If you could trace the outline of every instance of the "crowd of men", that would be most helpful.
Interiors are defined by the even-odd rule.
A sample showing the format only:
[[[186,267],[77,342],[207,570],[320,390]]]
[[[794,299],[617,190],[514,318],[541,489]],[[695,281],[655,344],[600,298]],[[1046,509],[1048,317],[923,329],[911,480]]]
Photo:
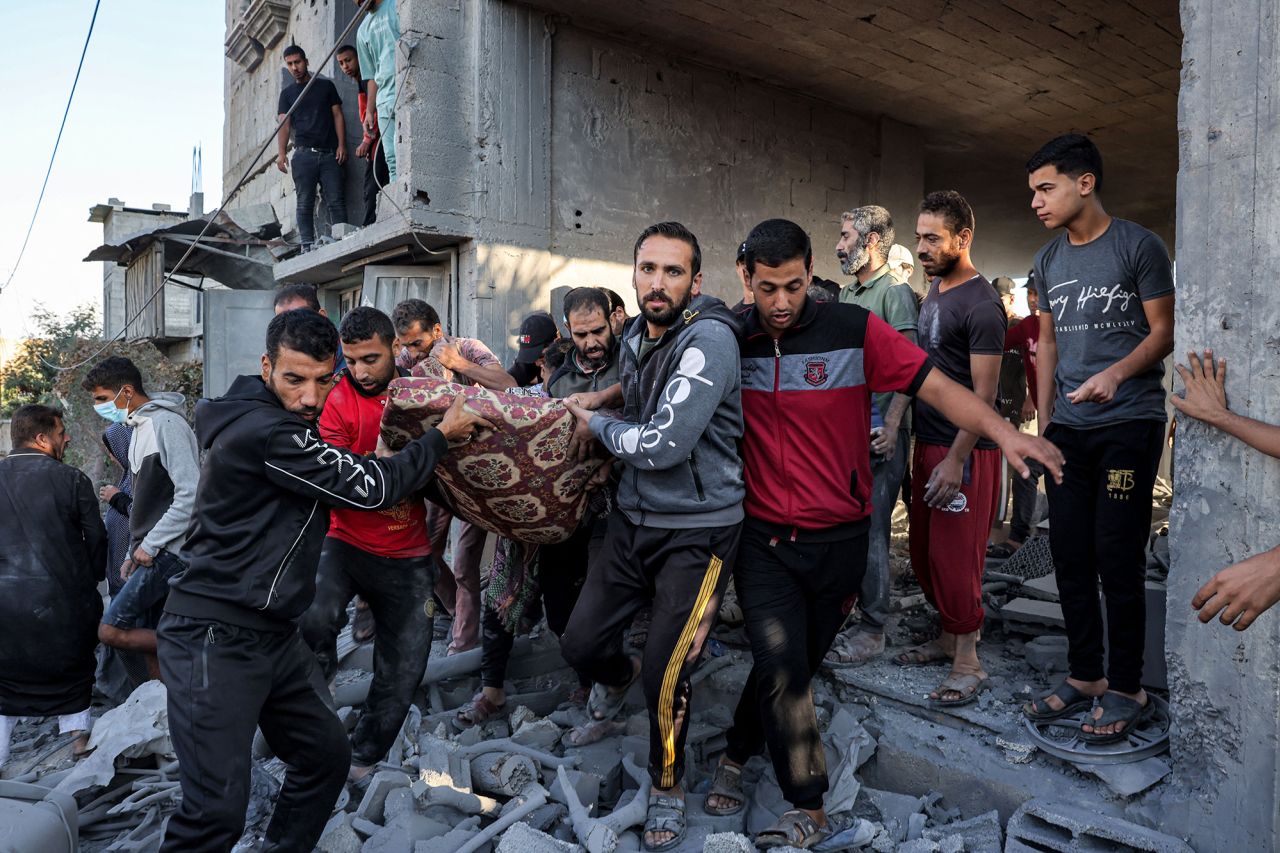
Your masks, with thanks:
[[[288,768],[262,849],[311,850],[344,784],[362,788],[399,733],[430,653],[436,612],[450,614],[449,654],[483,646],[481,690],[455,717],[461,729],[505,713],[505,673],[515,637],[543,612],[581,686],[571,696],[596,722],[612,721],[639,680],[649,716],[648,767],[653,784],[643,836],[645,850],[671,850],[686,834],[685,749],[694,671],[732,578],[754,660],[703,807],[721,816],[744,809],[743,764],[766,749],[790,809],[755,839],[759,847],[809,847],[838,828],[822,806],[828,780],[810,684],[823,661],[855,666],[885,654],[891,515],[900,490],[908,503],[911,567],[940,622],[938,637],[894,656],[896,664],[946,668],[930,698],[941,707],[972,703],[989,684],[979,653],[983,616],[981,587],[1004,458],[1022,484],[1007,554],[1028,540],[1036,476],[1046,476],[1052,553],[1069,641],[1069,676],[1022,711],[1038,722],[1089,709],[1081,738],[1112,743],[1143,722],[1153,706],[1142,687],[1145,547],[1165,419],[1161,364],[1172,348],[1173,275],[1165,246],[1147,229],[1104,212],[1102,156],[1087,138],[1071,134],[1048,142],[1027,164],[1033,211],[1056,235],[1035,257],[1028,294],[1032,317],[1010,317],[1011,281],[990,283],[971,261],[977,227],[969,203],[953,190],[927,194],[915,220],[916,257],[930,280],[922,302],[903,279],[889,211],[871,204],[844,214],[835,251],[849,283],[832,294],[814,275],[811,236],[787,219],[761,221],[741,244],[737,265],[745,299],[732,307],[704,292],[700,241],[677,221],[648,226],[634,242],[633,282],[640,315],[628,319],[620,296],[600,287],[578,287],[565,297],[560,324],[544,311],[525,318],[509,370],[481,341],[447,335],[433,306],[410,298],[388,315],[370,306],[351,309],[335,329],[309,285],[281,288],[258,375],[238,377],[223,397],[198,402],[192,431],[179,396],[147,389],[136,366],[121,356],[101,360],[83,380],[84,402],[111,424],[103,439],[130,476],[96,494],[85,475],[61,462],[70,438],[58,409],[26,405],[12,417],[14,451],[0,463],[0,604],[7,628],[0,643],[0,762],[17,717],[54,716],[85,750],[96,643],[142,655],[167,688],[170,730],[184,795],[167,828],[163,850],[229,850],[244,829],[255,729]],[[577,422],[568,454],[601,457],[587,514],[565,543],[539,547],[500,538],[480,581],[488,531],[455,518],[432,478],[437,462],[492,425],[457,396],[441,422],[392,455],[377,440],[391,381],[412,374],[560,402]],[[1222,571],[1197,594],[1194,607],[1242,630],[1280,598],[1280,548]],[[1178,368],[1187,389],[1176,408],[1280,457],[1280,429],[1232,414],[1225,403],[1225,364],[1208,351]],[[336,638],[354,598],[357,637],[373,640],[373,682],[350,736],[330,707]],[[1013,349],[1028,393],[1002,418],[999,403],[1002,358]],[[109,543],[98,498],[127,523],[127,537]],[[640,652],[623,639],[640,609],[650,612]],[[104,614],[97,586],[107,571],[122,580]],[[1039,436],[1016,427],[1036,419]]]

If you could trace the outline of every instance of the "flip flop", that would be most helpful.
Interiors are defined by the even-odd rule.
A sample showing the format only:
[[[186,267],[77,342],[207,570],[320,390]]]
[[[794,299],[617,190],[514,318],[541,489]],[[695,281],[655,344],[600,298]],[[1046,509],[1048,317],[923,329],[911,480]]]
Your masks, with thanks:
[[[758,848],[764,850],[785,847],[803,849],[808,849],[826,838],[828,834],[826,829],[818,826],[815,820],[805,812],[797,809],[792,809],[783,813],[776,823],[756,835],[755,843]]]
[[[587,710],[592,720],[600,722],[614,719],[621,710],[625,702],[626,695],[630,688],[639,677],[641,668],[632,662],[632,675],[627,684],[619,689],[614,693],[611,688],[599,683],[593,684],[587,703]]]
[[[675,849],[683,842],[687,826],[684,798],[669,796],[656,791],[648,797],[648,808],[643,829],[643,835],[660,832],[672,833],[673,837],[667,841],[653,845],[644,842],[642,837],[642,846],[644,850],[656,853]]]
[[[1025,717],[1032,722],[1045,722],[1059,719],[1092,707],[1094,698],[1082,693],[1064,679],[1052,692],[1024,705],[1022,711]],[[1053,710],[1045,701],[1051,697],[1057,697],[1065,706],[1059,710]],[[1035,709],[1042,704],[1050,710],[1042,712]]]
[[[472,701],[457,712],[454,718],[454,725],[460,731],[482,724],[495,717],[502,715],[507,705],[496,705],[485,697],[483,693],[479,693],[474,696]]]
[[[723,762],[717,764],[714,776],[703,807],[705,812],[714,816],[727,816],[737,814],[745,808],[746,800],[742,779],[742,768]],[[714,808],[706,802],[712,795],[724,799],[736,801],[735,806]]]
[[[908,667],[928,666],[938,663],[949,661],[953,659],[933,643],[923,643],[893,657],[893,661],[897,666]],[[935,655],[926,655],[921,651],[930,648],[937,650]]]
[[[980,677],[975,674],[952,674],[942,681],[934,691],[939,694],[939,698],[930,698],[931,704],[940,707],[956,707],[966,705],[975,701],[980,693],[990,689],[990,680],[986,677]],[[960,699],[942,699],[940,695],[948,691],[960,693]],[[971,688],[970,692],[965,692],[967,688]]]
[[[1116,693],[1106,692],[1098,701],[1103,710],[1102,716],[1095,720],[1091,718],[1086,722],[1096,729],[1105,726],[1121,722],[1125,723],[1125,728],[1117,733],[1103,734],[1081,730],[1079,736],[1085,743],[1100,745],[1115,743],[1127,739],[1135,727],[1147,719],[1152,714],[1153,704],[1148,696],[1147,704],[1141,704],[1134,700]]]

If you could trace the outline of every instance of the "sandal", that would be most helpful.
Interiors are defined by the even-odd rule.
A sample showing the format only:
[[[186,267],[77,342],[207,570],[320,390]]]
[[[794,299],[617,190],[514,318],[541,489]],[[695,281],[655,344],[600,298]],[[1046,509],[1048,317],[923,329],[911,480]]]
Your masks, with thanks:
[[[469,704],[460,709],[455,716],[454,723],[459,730],[464,730],[484,723],[504,713],[506,705],[496,705],[486,698],[483,693],[477,693]]]
[[[742,780],[742,768],[722,760],[717,765],[710,788],[704,801],[704,812],[714,816],[731,816],[744,810],[746,800]],[[736,804],[728,807],[713,807],[706,802],[713,796],[717,796],[723,799],[736,801]]]
[[[659,832],[672,833],[673,837],[667,841],[652,845],[642,840],[643,849],[658,853],[676,848],[683,842],[686,830],[685,802],[683,798],[666,795],[654,790],[648,797],[648,808],[643,829],[644,836]]]
[[[990,682],[988,677],[968,673],[962,674],[951,673],[933,692],[940,695],[935,698],[930,696],[930,703],[940,707],[957,707],[972,703],[980,693],[990,689]],[[942,699],[941,694],[952,692],[960,694],[959,698],[951,699]]]
[[[1095,729],[1095,732],[1080,731],[1080,739],[1086,743],[1098,745],[1114,743],[1126,739],[1135,727],[1147,719],[1153,710],[1153,704],[1149,698],[1145,705],[1117,693],[1107,692],[1100,698],[1098,703],[1103,710],[1102,716],[1096,719],[1090,718],[1086,723]],[[1118,732],[1107,734],[1096,733],[1097,728],[1121,722],[1125,723],[1125,727]]]
[[[947,654],[934,640],[912,648],[894,657],[893,660],[896,665],[906,667],[925,666],[952,660],[952,656]]]
[[[1022,711],[1025,717],[1032,722],[1045,722],[1059,719],[1092,707],[1094,698],[1082,693],[1064,679],[1052,692],[1023,706]],[[1051,697],[1057,697],[1064,705],[1063,709],[1055,710],[1045,701]],[[1046,710],[1038,710],[1042,705]]]
[[[815,819],[805,812],[797,809],[785,811],[774,825],[757,834],[755,841],[757,847],[764,850],[782,847],[808,849],[824,839],[828,834],[827,828],[819,827]]]
[[[850,634],[839,634],[824,658],[824,663],[831,667],[858,667],[882,655],[885,649],[884,634],[876,635],[861,631],[856,631]],[[904,657],[909,653],[905,653],[899,657]]]
[[[596,721],[605,721],[614,719],[621,710],[625,702],[626,695],[632,685],[639,677],[641,667],[637,665],[634,659],[629,659],[632,667],[632,674],[625,686],[615,689],[599,683],[593,684],[587,703],[587,710],[592,719]]]
[[[352,639],[359,644],[366,644],[374,639],[376,631],[376,626],[372,612],[367,602],[360,598],[356,598],[355,611],[352,627]]]

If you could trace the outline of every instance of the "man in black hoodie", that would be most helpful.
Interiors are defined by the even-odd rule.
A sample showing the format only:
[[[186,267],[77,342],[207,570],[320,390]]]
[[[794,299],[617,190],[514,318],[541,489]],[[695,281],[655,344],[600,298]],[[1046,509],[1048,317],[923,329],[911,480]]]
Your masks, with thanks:
[[[312,850],[347,776],[351,750],[344,728],[326,704],[314,657],[302,642],[296,622],[314,598],[316,567],[332,507],[376,510],[391,507],[425,486],[449,442],[465,439],[488,422],[464,407],[460,396],[439,424],[389,459],[363,458],[321,441],[315,422],[333,385],[338,333],[327,319],[311,311],[293,310],[275,316],[268,328],[261,376],[238,376],[225,397],[198,404],[195,431],[206,456],[183,557],[189,567],[176,577],[158,629],[159,663],[168,691],[169,730],[180,765],[183,799],[168,827],[162,850],[229,850],[242,834],[248,800],[253,732],[259,726],[271,750],[289,766],[261,850]]]

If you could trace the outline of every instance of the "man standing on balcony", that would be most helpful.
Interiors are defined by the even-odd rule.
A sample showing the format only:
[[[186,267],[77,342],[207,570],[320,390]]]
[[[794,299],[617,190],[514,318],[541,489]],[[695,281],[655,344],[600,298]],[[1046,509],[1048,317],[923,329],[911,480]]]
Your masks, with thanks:
[[[296,192],[296,215],[299,238],[303,252],[310,249],[315,240],[314,217],[317,183],[323,193],[332,225],[347,220],[342,167],[346,160],[345,127],[340,98],[332,81],[318,77],[303,96],[303,92],[311,80],[307,58],[301,46],[292,45],[284,50],[284,62],[295,82],[282,89],[278,106],[279,120],[277,169],[288,174],[287,145],[291,131],[294,139],[294,154],[292,162]],[[292,107],[294,113],[286,117]]]
[[[363,138],[355,153],[358,159],[367,160],[364,176],[363,193],[365,205],[365,213],[361,224],[366,227],[376,222],[376,202],[380,187],[386,185],[390,179],[382,145],[378,145],[379,137],[376,121],[376,112],[369,109],[367,90],[368,81],[363,77],[356,48],[348,44],[339,48],[336,57],[341,70],[355,81],[358,91],[358,113],[362,124]],[[375,126],[371,129],[363,126],[372,112]]]
[[[385,158],[390,178],[394,179],[397,175],[395,154],[397,85],[396,70],[396,48],[400,35],[396,0],[372,0],[368,8],[368,14],[357,31],[357,50],[360,69],[368,75],[367,96],[375,110],[366,110],[363,122],[366,133],[380,132],[379,144]],[[365,0],[354,0],[361,6]]]

